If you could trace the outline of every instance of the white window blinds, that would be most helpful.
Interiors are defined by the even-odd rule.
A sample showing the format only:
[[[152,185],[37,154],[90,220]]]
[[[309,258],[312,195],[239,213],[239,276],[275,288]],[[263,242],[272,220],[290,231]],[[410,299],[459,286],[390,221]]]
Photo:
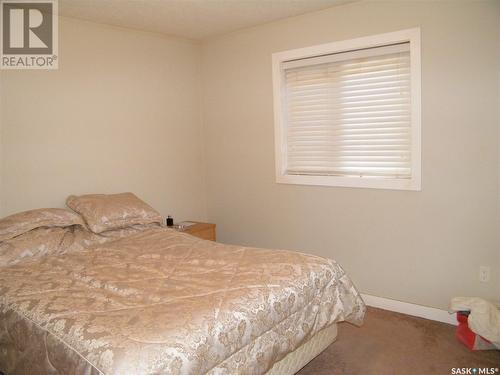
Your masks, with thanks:
[[[392,45],[282,62],[282,102],[283,106],[285,173],[291,175],[366,177],[388,179],[411,179],[411,118],[410,61],[409,42]]]

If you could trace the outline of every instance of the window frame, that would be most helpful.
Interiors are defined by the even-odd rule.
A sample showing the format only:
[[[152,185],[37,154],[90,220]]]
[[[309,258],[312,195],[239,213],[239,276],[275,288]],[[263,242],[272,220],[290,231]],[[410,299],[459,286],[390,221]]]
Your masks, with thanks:
[[[275,157],[276,183],[290,184],[385,189],[421,191],[421,60],[420,27],[409,29],[340,41],[274,53],[272,55],[273,95],[274,103]],[[361,49],[377,47],[404,42],[410,42],[411,118],[411,168],[412,174],[410,179],[389,179],[366,177],[294,175],[286,173],[286,162],[287,158],[286,143],[286,124],[284,120],[284,71],[281,66],[283,62],[292,60],[309,58],[322,55],[338,53]]]

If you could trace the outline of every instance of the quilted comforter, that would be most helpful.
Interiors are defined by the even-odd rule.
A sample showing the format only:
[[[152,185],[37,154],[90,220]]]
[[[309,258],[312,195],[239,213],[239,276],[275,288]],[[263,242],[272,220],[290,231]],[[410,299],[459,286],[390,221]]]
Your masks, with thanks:
[[[94,246],[86,250],[55,256],[47,256],[0,268],[0,370],[7,374],[203,374],[263,374],[288,353],[296,349],[323,328],[335,322],[344,320],[360,325],[365,311],[364,303],[349,278],[335,261],[311,255],[288,251],[260,249],[226,245],[203,240],[165,228],[157,228]]]

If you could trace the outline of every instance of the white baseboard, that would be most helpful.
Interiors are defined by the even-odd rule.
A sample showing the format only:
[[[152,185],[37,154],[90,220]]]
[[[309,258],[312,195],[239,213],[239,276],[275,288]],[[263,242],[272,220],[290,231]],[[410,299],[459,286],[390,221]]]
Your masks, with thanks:
[[[400,301],[366,294],[362,294],[362,297],[367,305],[373,307],[405,314],[441,322],[454,325],[457,325],[455,314],[449,314],[448,311],[430,307],[408,303]]]

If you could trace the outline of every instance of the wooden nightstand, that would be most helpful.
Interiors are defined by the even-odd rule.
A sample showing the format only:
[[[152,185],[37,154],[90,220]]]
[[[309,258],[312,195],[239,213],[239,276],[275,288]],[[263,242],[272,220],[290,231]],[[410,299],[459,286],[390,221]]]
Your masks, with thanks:
[[[216,241],[216,225],[212,223],[208,223],[196,222],[195,224],[184,228],[180,228],[176,226],[173,228],[179,231],[190,234],[199,238],[207,240]]]

